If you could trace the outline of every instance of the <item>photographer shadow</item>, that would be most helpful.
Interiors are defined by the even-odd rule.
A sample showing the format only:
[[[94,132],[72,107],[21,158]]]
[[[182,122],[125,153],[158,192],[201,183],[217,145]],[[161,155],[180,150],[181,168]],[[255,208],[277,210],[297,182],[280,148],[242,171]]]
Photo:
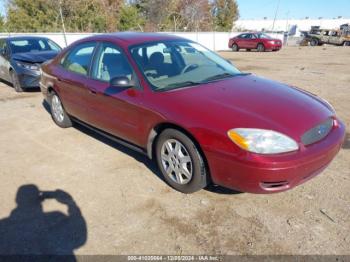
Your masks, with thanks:
[[[87,237],[87,226],[79,208],[69,194],[61,190],[57,190],[52,192],[40,192],[37,186],[33,185],[23,185],[18,190],[16,197],[17,206],[11,213],[9,217],[0,220],[0,256],[36,256],[40,255],[38,258],[44,259],[44,257],[50,255],[50,260],[55,256],[65,256],[64,261],[76,261],[74,254],[74,250],[85,244]],[[66,205],[68,209],[68,215],[58,211],[48,212],[44,212],[42,204],[45,199],[54,199],[60,203]]]

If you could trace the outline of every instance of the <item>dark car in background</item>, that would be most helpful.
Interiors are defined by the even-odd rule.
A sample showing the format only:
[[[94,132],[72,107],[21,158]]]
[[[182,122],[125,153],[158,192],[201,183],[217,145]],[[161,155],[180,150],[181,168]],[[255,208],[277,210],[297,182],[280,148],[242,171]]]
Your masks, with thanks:
[[[259,52],[262,52],[270,50],[271,51],[277,51],[281,49],[282,47],[282,41],[279,39],[275,39],[264,33],[258,32],[254,33],[244,33],[234,37],[229,40],[229,42],[228,47],[232,49],[232,51],[236,52],[240,50],[241,49],[245,49],[248,51],[255,49]]]
[[[21,92],[28,88],[39,87],[40,73],[41,64],[53,58],[61,51],[61,47],[51,40],[43,37],[30,37],[27,36],[23,37],[16,37],[0,38],[0,78],[11,83],[17,92]]]

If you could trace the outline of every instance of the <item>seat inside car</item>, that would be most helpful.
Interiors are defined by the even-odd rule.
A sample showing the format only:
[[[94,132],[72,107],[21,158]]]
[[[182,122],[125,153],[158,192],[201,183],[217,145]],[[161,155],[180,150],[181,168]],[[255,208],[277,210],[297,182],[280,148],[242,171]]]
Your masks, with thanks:
[[[170,76],[171,74],[171,64],[163,62],[165,61],[165,59],[164,55],[160,52],[155,52],[150,56],[149,63],[149,69],[154,70],[157,72],[158,76],[163,76],[165,75]]]
[[[111,53],[113,54],[104,54],[102,60],[102,68],[100,68],[100,72],[98,73],[102,74],[98,77],[102,79],[102,80],[109,81],[113,78],[120,76],[126,76],[130,78],[132,73],[132,72],[128,63],[123,55],[119,54]]]

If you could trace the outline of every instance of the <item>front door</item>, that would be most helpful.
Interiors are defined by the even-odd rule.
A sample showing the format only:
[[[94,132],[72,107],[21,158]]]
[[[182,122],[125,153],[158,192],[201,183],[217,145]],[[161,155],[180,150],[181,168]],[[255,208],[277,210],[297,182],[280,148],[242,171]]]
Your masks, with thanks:
[[[91,92],[91,96],[94,101],[91,105],[91,117],[96,127],[130,142],[139,145],[143,143],[143,138],[140,134],[142,128],[141,121],[144,114],[142,107],[143,90],[137,85],[132,88],[127,88],[111,87],[110,80],[116,77],[126,77],[133,80],[138,83],[134,72],[125,55],[121,49],[112,43],[105,42],[100,44],[95,56],[92,68],[91,77],[87,87]]]

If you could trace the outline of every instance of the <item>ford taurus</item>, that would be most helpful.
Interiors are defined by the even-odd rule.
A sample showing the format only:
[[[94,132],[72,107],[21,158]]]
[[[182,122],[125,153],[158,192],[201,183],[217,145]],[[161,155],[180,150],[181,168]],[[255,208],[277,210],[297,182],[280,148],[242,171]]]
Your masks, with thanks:
[[[270,193],[288,190],[319,174],[328,165],[338,152],[344,139],[345,127],[337,117],[332,106],[323,99],[300,89],[241,72],[229,62],[195,42],[175,36],[146,33],[117,33],[89,37],[74,43],[63,51],[52,61],[43,66],[40,85],[43,95],[50,105],[53,120],[59,126],[65,128],[72,126],[72,122],[78,122],[106,136],[147,155],[156,161],[166,182],[178,191],[190,193],[201,189],[212,183],[240,191],[256,193]]]

